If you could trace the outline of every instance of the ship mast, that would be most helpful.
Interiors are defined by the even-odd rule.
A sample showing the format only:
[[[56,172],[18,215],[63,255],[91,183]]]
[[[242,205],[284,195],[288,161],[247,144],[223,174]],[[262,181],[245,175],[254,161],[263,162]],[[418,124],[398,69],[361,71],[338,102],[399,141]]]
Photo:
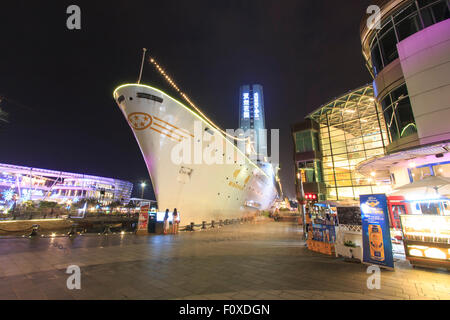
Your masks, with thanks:
[[[140,84],[141,79],[142,75],[143,69],[145,58],[146,53],[147,49],[145,48],[143,48],[143,52],[141,64],[140,70],[139,77],[137,81],[137,84]]]

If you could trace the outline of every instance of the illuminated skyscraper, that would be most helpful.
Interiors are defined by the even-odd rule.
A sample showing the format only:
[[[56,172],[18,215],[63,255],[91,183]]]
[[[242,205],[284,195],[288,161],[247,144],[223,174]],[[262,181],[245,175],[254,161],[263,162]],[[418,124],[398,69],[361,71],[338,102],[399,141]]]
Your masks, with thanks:
[[[259,155],[258,156],[260,160],[267,156],[267,140],[265,122],[263,87],[258,84],[244,85],[240,87],[240,99],[239,108],[240,108],[239,128],[247,132],[247,130],[254,130],[250,140],[250,144],[247,149],[247,154],[253,156]]]

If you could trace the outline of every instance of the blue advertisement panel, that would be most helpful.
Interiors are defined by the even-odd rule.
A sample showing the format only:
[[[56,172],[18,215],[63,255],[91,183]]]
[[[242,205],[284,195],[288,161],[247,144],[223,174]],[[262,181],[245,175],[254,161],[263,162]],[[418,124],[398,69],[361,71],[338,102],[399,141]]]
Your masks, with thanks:
[[[394,268],[391,238],[390,234],[387,198],[385,194],[376,194],[374,195],[360,195],[360,201],[363,237],[363,262],[367,263],[380,265],[385,267]]]

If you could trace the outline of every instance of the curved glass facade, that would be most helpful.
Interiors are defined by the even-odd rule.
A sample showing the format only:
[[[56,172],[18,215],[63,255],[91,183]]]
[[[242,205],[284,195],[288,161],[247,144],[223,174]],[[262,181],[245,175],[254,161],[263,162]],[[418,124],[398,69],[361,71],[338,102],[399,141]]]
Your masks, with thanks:
[[[412,134],[417,133],[417,129],[407,89],[405,83],[399,87],[393,90],[381,100],[381,103],[387,130],[389,135],[390,142],[394,141]]]
[[[370,48],[373,72],[375,76],[386,66],[398,58],[397,45],[400,41],[421,30],[446,19],[450,18],[450,0],[413,0],[406,3],[402,8],[392,15],[385,17],[381,24],[381,29],[374,33],[370,42]]]
[[[357,165],[363,161],[379,155],[384,155],[384,148],[387,142],[387,135],[381,109],[377,107],[372,86],[368,85],[350,92],[330,102],[307,117],[318,123],[320,127],[320,149],[322,156],[323,181],[325,185],[327,200],[359,199],[360,194],[384,193],[385,189],[383,185],[377,185],[371,178],[367,178],[355,171]]]

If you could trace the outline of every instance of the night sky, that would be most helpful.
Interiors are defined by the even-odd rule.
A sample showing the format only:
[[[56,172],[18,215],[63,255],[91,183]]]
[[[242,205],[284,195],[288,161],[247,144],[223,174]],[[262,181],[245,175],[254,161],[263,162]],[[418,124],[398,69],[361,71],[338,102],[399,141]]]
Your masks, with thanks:
[[[371,78],[364,65],[359,36],[359,25],[371,0],[281,0],[199,1],[195,0],[133,1],[17,1],[3,0],[0,7],[0,94],[3,98],[0,107],[9,113],[9,123],[0,123],[0,162],[119,178],[135,182],[135,195],[140,195],[138,183],[149,178],[142,156],[129,127],[112,98],[113,89],[120,84],[137,81],[142,49],[146,47],[178,84],[205,113],[223,128],[237,128],[238,122],[239,85],[257,83],[264,85],[266,121],[267,128],[280,129],[281,177],[285,194],[294,197],[294,182],[293,145],[289,125],[303,120],[304,116],[338,95],[370,82]],[[81,7],[82,29],[74,31],[66,29],[66,8],[73,3]],[[151,65],[146,63],[142,82],[168,91],[167,86]],[[154,198],[149,188],[145,197]]]

